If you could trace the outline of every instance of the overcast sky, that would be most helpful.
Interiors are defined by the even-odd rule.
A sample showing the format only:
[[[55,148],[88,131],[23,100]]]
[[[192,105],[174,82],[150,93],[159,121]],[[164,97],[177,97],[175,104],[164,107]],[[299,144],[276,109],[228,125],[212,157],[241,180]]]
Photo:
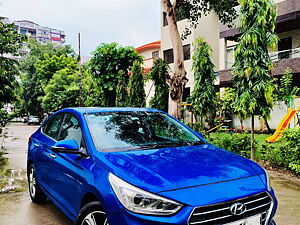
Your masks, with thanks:
[[[122,45],[130,45],[135,47],[161,39],[160,38],[160,0],[0,0],[2,4],[0,7],[0,16],[8,17],[12,20],[19,20],[24,19],[32,21],[44,26],[65,30],[67,43],[72,45],[77,52],[77,46],[76,41],[78,32],[81,32],[82,54],[88,55],[101,43],[119,42]]]

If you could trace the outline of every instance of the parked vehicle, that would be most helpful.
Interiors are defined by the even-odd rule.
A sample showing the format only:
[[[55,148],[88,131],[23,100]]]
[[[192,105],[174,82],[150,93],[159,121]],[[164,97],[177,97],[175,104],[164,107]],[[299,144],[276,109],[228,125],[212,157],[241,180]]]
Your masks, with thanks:
[[[8,121],[4,119],[0,121],[1,126],[4,127],[5,127]]]
[[[192,225],[214,225],[218,224],[229,225],[276,225],[273,219],[277,206],[277,201],[266,172],[257,164],[247,159],[230,152],[209,144],[202,136],[169,115],[159,110],[135,108],[68,108],[53,114],[42,125],[29,139],[27,164],[29,191],[32,201],[36,203],[44,202],[48,198],[70,218],[77,225],[161,225],[165,224]]]
[[[33,124],[37,125],[40,124],[40,120],[38,116],[30,116],[29,115],[27,124],[29,125]]]
[[[22,119],[23,124],[24,123],[28,123],[29,117],[28,116],[24,116]]]

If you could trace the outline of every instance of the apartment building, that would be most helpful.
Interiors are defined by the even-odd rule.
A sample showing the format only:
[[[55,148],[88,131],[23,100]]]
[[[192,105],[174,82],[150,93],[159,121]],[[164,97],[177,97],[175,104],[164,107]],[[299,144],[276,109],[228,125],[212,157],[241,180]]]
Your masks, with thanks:
[[[270,56],[274,63],[274,68],[272,73],[276,78],[280,78],[283,74],[286,68],[289,67],[294,75],[295,83],[300,86],[300,0],[277,0],[275,1],[278,5],[278,14],[276,31],[279,36],[279,42],[275,52],[270,52]],[[241,34],[239,28],[230,29],[226,26],[220,24],[220,72],[219,70],[220,87],[226,87],[231,86],[231,80],[232,76],[231,72],[231,68],[234,62],[234,50],[237,43],[238,39]]]
[[[186,85],[183,95],[183,103],[189,97],[194,88],[194,77],[192,69],[192,57],[194,49],[193,43],[197,38],[201,37],[211,46],[213,51],[212,60],[215,66],[215,72],[217,73],[219,69],[219,53],[220,49],[219,34],[219,20],[217,14],[212,12],[208,15],[202,17],[196,29],[192,29],[190,34],[183,42],[184,59],[185,67],[187,74],[188,82]],[[165,13],[161,9],[161,52],[162,56],[169,64],[172,70],[174,61],[172,45]],[[180,18],[178,22],[177,22],[180,33],[183,33],[184,29],[189,26],[188,20],[184,18]],[[216,85],[219,85],[218,76],[217,78]]]
[[[221,88],[228,87],[232,85],[231,81],[232,77],[231,69],[234,63],[234,50],[241,33],[238,26],[239,22],[237,19],[235,28],[228,28],[228,26],[220,23],[217,15],[213,12],[208,15],[201,18],[197,28],[192,30],[192,34],[183,41],[185,60],[185,68],[187,72],[187,77],[189,80],[184,91],[183,103],[194,89],[194,77],[192,69],[192,57],[194,49],[193,42],[199,37],[203,38],[213,49],[212,62],[214,63],[217,76],[216,86]],[[275,52],[270,52],[270,56],[274,63],[274,68],[272,72],[275,77],[280,78],[283,74],[286,68],[289,67],[294,75],[294,83],[300,86],[300,0],[274,0],[278,5],[278,14],[276,31],[280,38],[277,48]],[[161,11],[161,53],[163,58],[173,67],[173,51],[167,22],[163,11]],[[285,114],[286,106],[279,103],[274,107],[269,124],[274,130],[277,127],[278,123]],[[183,18],[177,22],[180,33],[189,25],[188,21]],[[255,126],[259,127],[263,126],[263,122],[256,118]],[[249,121],[244,121],[245,128],[250,127]],[[239,120],[236,118],[233,124],[239,126]],[[295,104],[300,106],[300,100],[296,99]],[[236,7],[238,11],[239,6]]]
[[[7,23],[14,23],[15,27],[14,28],[21,34],[25,34],[36,39],[38,41],[42,43],[52,42],[60,45],[64,43],[65,42],[65,38],[66,36],[64,31],[57,29],[51,28],[44,26],[42,26],[38,24],[28,20],[24,20],[10,21],[9,18],[4,18],[4,22]]]

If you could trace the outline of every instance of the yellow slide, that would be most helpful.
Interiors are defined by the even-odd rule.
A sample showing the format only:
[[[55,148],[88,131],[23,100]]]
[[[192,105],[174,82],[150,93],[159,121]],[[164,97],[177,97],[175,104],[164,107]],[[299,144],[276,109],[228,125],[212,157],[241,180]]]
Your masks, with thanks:
[[[297,114],[300,109],[300,106],[299,108],[295,110],[289,109],[287,113],[280,122],[274,134],[266,139],[267,142],[272,143],[273,143],[279,140],[282,136],[283,131],[285,131],[288,127],[292,120]]]

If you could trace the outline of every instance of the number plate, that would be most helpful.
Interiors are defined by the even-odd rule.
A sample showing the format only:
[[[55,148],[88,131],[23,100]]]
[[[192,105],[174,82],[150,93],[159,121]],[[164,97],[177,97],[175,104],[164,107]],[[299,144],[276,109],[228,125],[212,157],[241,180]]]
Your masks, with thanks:
[[[257,216],[250,217],[242,220],[241,220],[231,223],[225,225],[261,225],[261,215],[257,215]]]

